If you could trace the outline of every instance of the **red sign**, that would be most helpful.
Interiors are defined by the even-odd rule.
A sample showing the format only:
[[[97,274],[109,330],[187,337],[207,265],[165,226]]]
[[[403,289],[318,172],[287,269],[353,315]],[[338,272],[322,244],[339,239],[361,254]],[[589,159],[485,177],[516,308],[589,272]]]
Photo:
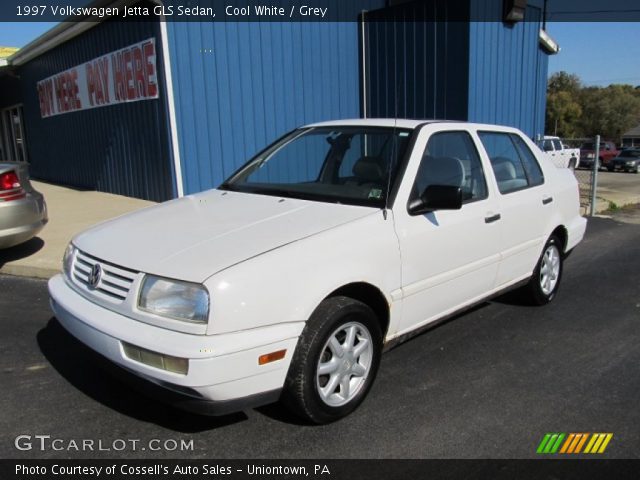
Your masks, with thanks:
[[[42,118],[76,111],[128,102],[158,98],[158,80],[156,58],[155,39],[152,38],[110,53],[47,78],[37,83],[41,114]]]

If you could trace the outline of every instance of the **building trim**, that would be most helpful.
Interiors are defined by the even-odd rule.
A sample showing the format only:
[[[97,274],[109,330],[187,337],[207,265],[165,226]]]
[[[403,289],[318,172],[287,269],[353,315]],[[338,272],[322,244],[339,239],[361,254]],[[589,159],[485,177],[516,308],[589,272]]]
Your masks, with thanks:
[[[163,16],[160,20],[160,27],[164,68],[166,95],[168,105],[169,119],[169,127],[173,154],[174,176],[177,197],[184,197],[184,190],[179,143],[175,103],[171,70],[167,28]]]
[[[361,20],[360,24],[361,32],[361,38],[362,48],[361,52],[362,58],[362,114],[363,118],[367,118],[368,114],[367,103],[367,77],[367,64],[366,57],[367,53],[366,46],[366,20],[365,18],[366,12],[364,9],[361,13]]]

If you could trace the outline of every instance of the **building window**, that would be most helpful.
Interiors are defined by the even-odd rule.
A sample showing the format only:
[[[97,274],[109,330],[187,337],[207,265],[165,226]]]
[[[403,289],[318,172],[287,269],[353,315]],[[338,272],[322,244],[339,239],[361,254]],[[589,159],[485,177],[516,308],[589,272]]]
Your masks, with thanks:
[[[27,162],[27,153],[24,133],[23,110],[21,105],[17,105],[0,111],[0,160]]]

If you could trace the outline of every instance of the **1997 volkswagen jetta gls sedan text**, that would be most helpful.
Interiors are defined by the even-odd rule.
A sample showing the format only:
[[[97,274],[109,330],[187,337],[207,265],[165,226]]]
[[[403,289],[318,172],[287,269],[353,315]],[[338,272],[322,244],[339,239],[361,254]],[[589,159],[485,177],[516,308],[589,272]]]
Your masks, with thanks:
[[[404,339],[438,320],[507,289],[521,287],[532,303],[545,305],[555,297],[562,275],[563,259],[583,238],[587,221],[579,215],[578,185],[571,170],[555,168],[523,133],[509,127],[449,122],[371,119],[319,123],[295,130],[262,151],[216,189],[174,200],[101,224],[75,237],[64,256],[64,272],[49,281],[52,308],[61,324],[78,339],[108,359],[171,395],[181,407],[218,414],[280,400],[310,422],[327,423],[349,414],[362,402],[374,381],[383,348]]]

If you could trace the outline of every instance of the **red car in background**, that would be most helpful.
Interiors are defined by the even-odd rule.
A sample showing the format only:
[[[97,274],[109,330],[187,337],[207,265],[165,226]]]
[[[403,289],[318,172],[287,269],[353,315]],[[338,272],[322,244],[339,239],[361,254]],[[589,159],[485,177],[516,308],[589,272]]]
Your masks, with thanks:
[[[614,142],[606,141],[602,141],[600,144],[600,148],[597,163],[598,170],[606,168],[613,158],[617,157],[620,153]],[[579,166],[582,168],[592,169],[595,160],[595,142],[584,142],[580,148],[580,161]]]

